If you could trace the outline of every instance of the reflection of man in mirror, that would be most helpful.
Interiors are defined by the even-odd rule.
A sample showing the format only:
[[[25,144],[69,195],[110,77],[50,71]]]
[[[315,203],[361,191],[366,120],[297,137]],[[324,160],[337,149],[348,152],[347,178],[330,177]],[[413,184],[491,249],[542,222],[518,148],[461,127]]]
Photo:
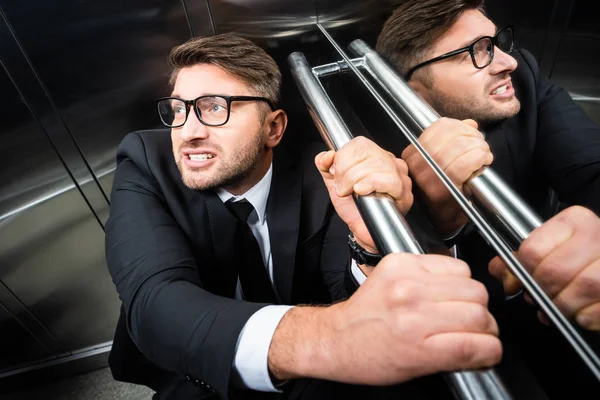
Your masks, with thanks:
[[[419,141],[460,190],[471,176],[482,167],[490,165],[544,220],[553,218],[535,233],[521,246],[518,256],[563,312],[587,330],[600,331],[600,247],[597,242],[600,223],[596,213],[600,212],[600,129],[571,98],[568,93],[541,74],[535,59],[528,51],[514,47],[515,27],[498,27],[485,15],[484,0],[408,0],[399,6],[387,20],[377,42],[376,51],[389,60],[414,90],[443,117],[423,132]],[[493,251],[477,233],[460,207],[412,145],[401,154],[410,169],[418,197],[426,204],[434,224],[449,245],[457,245],[458,255],[470,264],[474,277],[485,282],[491,293],[490,308],[497,314],[512,308],[519,312],[518,316],[511,310],[511,319],[523,318],[516,334],[534,358],[543,357],[549,350],[547,339],[550,335],[562,346],[564,342],[555,331],[534,321],[536,309],[523,304],[520,284],[497,258]],[[543,369],[549,383],[564,385],[560,370],[547,361]],[[570,347],[565,347],[565,362],[582,364]],[[582,365],[583,375],[590,375]],[[552,358],[558,349],[552,347]]]

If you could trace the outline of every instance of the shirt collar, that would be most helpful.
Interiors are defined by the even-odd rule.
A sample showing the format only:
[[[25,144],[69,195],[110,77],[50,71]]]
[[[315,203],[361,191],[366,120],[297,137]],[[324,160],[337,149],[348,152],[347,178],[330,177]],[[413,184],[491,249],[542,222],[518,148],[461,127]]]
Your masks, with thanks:
[[[245,199],[251,203],[254,208],[257,212],[260,224],[264,223],[266,216],[266,212],[267,202],[270,190],[272,178],[272,162],[267,172],[259,182],[243,194],[236,196],[221,188],[217,188],[216,192],[220,199],[224,203],[233,198],[233,202]]]

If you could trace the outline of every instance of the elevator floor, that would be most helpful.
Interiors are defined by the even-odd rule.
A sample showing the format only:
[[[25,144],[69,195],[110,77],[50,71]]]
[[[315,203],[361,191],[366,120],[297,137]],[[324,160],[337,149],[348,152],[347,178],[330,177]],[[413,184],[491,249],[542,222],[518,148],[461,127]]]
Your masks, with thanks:
[[[75,376],[55,382],[45,384],[32,388],[20,390],[8,395],[0,395],[0,400],[32,400],[36,399],[53,400],[150,400],[154,392],[146,387],[114,381],[108,368],[103,368],[91,372]]]

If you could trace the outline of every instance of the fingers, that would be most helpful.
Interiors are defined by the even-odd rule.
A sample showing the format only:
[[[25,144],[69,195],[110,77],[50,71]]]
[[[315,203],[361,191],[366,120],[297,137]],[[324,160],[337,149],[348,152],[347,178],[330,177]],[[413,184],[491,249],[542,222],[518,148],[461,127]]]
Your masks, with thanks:
[[[391,254],[384,257],[377,266],[376,270],[371,276],[380,275],[379,279],[384,279],[391,287],[391,293],[390,301],[396,304],[409,303],[414,299],[418,299],[426,297],[429,301],[440,302],[452,301],[457,302],[470,302],[482,306],[488,305],[488,294],[483,284],[477,281],[469,279],[470,271],[466,270],[463,262],[452,258],[438,255],[410,255],[403,253],[401,254]]]
[[[580,311],[575,315],[575,319],[577,323],[585,329],[596,331],[600,331],[600,303],[596,303],[587,307]]]
[[[422,268],[431,273],[436,274],[440,274],[455,275],[470,278],[471,276],[471,270],[467,263],[461,260],[452,258],[447,256],[437,255],[426,255],[418,256],[420,260]]]
[[[425,344],[429,352],[436,356],[431,361],[433,364],[433,370],[445,371],[451,371],[475,369],[490,367],[500,363],[502,356],[502,346],[500,340],[495,336],[490,334],[455,332],[434,335],[426,339]]]
[[[335,151],[328,151],[326,152],[322,152],[318,154],[315,158],[315,164],[319,171],[323,174],[327,174],[332,175],[330,170],[333,165],[333,163],[335,156]]]
[[[463,136],[469,136],[483,140],[484,140],[483,134],[476,129],[474,121],[470,120],[463,121],[447,118],[440,118],[423,131],[419,138],[419,142],[427,149],[430,154],[435,154],[442,148],[443,148],[456,137]]]
[[[522,287],[521,282],[511,273],[506,265],[502,259],[498,256],[492,259],[488,265],[488,269],[491,275],[502,282],[505,294],[511,295],[516,294]]]
[[[600,303],[600,259],[585,268],[571,281],[565,287],[554,299],[557,306],[567,317],[571,317],[580,310],[598,303]]]
[[[489,334],[498,336],[499,330],[497,323],[486,307],[479,304],[468,302],[443,302],[437,304],[433,310],[430,316],[431,329],[435,332],[459,332]]]
[[[406,181],[409,181],[408,175],[408,169],[401,159],[398,164],[395,159],[383,159],[376,157],[371,157],[353,165],[349,168],[345,169],[336,162],[335,167],[335,176],[337,192],[339,196],[346,196],[354,192],[358,194],[365,195],[376,191],[382,193],[397,194],[402,193],[402,188],[395,190],[394,185],[400,185],[404,182],[403,177],[408,178]],[[381,184],[386,185],[383,187],[378,187],[379,179],[381,179]],[[364,192],[370,187],[371,192]],[[356,189],[361,190],[361,193],[356,192]]]
[[[458,162],[472,151],[478,151],[474,154],[479,154],[482,161],[477,169],[483,165],[490,165],[493,161],[493,157],[488,143],[480,137],[464,136],[460,136],[453,139],[442,149],[438,153],[432,154],[437,163],[443,170],[447,170],[452,165]]]
[[[493,159],[493,155],[490,153],[478,147],[468,151],[463,154],[446,168],[445,171],[448,176],[457,186],[461,187],[474,173],[484,166],[492,164]]]

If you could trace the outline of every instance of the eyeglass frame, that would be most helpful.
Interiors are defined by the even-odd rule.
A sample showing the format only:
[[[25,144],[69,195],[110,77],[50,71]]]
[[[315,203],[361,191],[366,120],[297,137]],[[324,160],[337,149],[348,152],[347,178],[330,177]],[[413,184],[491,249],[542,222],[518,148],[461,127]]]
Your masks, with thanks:
[[[454,50],[418,64],[410,69],[405,75],[405,81],[408,82],[416,70],[429,64],[449,58],[468,51],[471,57],[473,65],[478,69],[483,69],[490,65],[494,58],[495,52],[495,47],[498,47],[498,36],[505,31],[510,31],[511,35],[511,46],[507,54],[510,54],[514,49],[514,25],[508,25],[497,31],[496,35],[492,36],[482,36],[466,47]],[[477,42],[486,39],[491,41],[493,45],[489,60],[486,65],[479,67],[475,61],[474,48]]]
[[[173,96],[160,98],[155,101],[160,120],[164,126],[171,128],[179,128],[184,126],[189,116],[190,111],[190,107],[192,107],[199,121],[205,126],[216,127],[225,125],[230,120],[231,106],[232,101],[262,101],[268,104],[272,111],[274,111],[275,107],[273,102],[267,98],[263,97],[249,96],[233,96],[212,94],[210,95],[203,95],[191,100],[186,100]],[[225,99],[227,103],[227,118],[223,123],[217,124],[211,124],[207,123],[202,119],[200,110],[198,109],[197,104],[198,100],[205,98],[210,98],[212,97],[219,97]],[[178,100],[184,103],[186,110],[186,116],[182,124],[176,126],[165,123],[160,112],[159,103],[166,100]]]

